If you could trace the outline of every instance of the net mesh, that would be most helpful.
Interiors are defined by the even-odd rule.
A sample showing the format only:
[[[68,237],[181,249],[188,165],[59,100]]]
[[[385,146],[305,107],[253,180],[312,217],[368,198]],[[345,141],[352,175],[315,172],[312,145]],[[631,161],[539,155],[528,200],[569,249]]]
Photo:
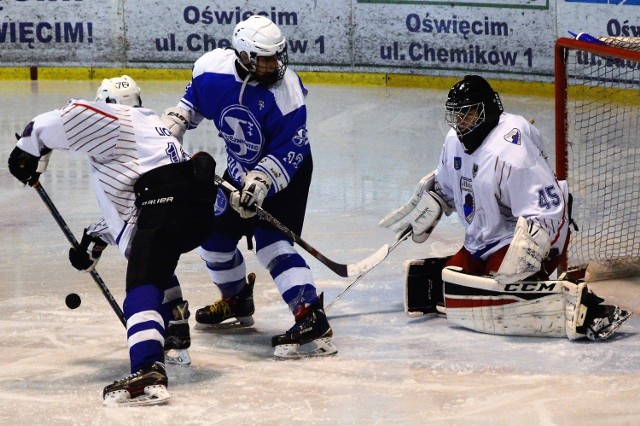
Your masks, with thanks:
[[[573,230],[568,251],[568,269],[586,268],[592,262],[603,264],[637,263],[640,255],[640,230],[638,221],[640,214],[640,62],[576,50],[569,50],[565,56],[567,81],[567,95],[566,114],[567,178],[570,190],[574,197],[573,218],[578,227],[578,231]],[[608,45],[640,52],[640,38],[610,38],[600,38]]]

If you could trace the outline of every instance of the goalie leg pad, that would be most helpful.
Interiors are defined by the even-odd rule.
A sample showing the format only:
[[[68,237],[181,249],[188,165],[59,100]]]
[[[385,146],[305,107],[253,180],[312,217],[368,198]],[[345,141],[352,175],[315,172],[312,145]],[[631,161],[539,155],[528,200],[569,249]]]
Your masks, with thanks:
[[[460,268],[448,267],[443,270],[444,292],[447,320],[462,327],[489,334],[554,337],[565,337],[565,306],[562,281],[536,281],[501,284],[490,278],[462,273]]]
[[[564,289],[566,300],[566,319],[567,337],[572,340],[586,336],[589,340],[596,341],[605,340],[612,336],[621,325],[631,316],[630,312],[613,305],[607,305],[603,304],[604,300],[588,290],[587,285],[583,282],[571,282],[567,281],[564,285]]]
[[[529,223],[524,217],[520,217],[517,223],[513,239],[510,244],[507,252],[497,272],[493,278],[502,284],[522,280],[540,271],[543,261],[547,256],[549,252],[551,242],[549,234],[546,230],[534,222]]]
[[[440,258],[414,259],[406,261],[403,268],[405,276],[404,309],[406,314],[410,317],[415,317],[438,312],[437,305],[444,305],[444,300],[442,287],[443,283],[441,278],[442,270],[450,257]]]
[[[585,333],[578,333],[578,329],[584,325],[587,309],[582,303],[582,296],[586,286],[585,282],[575,283],[566,280],[563,284],[563,291],[565,302],[566,336],[571,340],[583,337]]]
[[[568,280],[548,281],[524,281],[509,283],[500,283],[489,277],[482,277],[463,273],[460,267],[448,267],[443,270],[444,294],[447,319],[457,325],[477,331],[492,334],[550,337],[567,337],[571,340],[586,337],[593,341],[606,340],[630,317],[631,313],[616,306],[603,304],[604,300],[589,291],[586,284],[581,281],[576,282]]]

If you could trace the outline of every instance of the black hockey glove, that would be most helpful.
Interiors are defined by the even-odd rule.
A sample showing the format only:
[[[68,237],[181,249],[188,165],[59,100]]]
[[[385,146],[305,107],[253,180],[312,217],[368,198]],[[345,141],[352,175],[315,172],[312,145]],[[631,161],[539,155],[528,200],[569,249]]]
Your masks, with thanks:
[[[34,156],[16,146],[11,153],[8,160],[9,171],[20,181],[25,184],[32,186],[38,181],[40,175],[37,171],[40,157]]]
[[[90,272],[94,270],[104,250],[108,244],[100,238],[96,236],[95,237],[87,234],[87,230],[85,228],[82,239],[79,245],[79,250],[73,247],[69,249],[69,260],[73,267],[80,271]],[[88,247],[92,244],[91,248]]]

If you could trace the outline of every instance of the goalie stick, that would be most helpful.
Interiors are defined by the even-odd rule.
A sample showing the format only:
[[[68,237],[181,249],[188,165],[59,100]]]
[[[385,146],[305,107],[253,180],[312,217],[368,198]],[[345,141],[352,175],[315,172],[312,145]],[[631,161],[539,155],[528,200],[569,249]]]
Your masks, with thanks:
[[[349,285],[331,302],[325,307],[325,312],[329,309],[348,291],[364,277],[372,268],[362,273]],[[407,239],[412,235],[410,226],[396,241],[393,245],[389,247],[386,253],[383,258],[377,263],[381,263],[388,255],[392,251],[401,243]]]
[[[321,253],[260,206],[256,206],[257,215],[261,219],[269,223],[280,231],[296,243],[306,251],[338,275],[342,277],[361,276],[383,261],[390,251],[389,245],[385,244],[374,253],[368,257],[360,261],[350,264],[344,264],[338,263],[328,258]],[[239,190],[217,175],[215,175],[215,182],[223,187],[229,193]]]
[[[53,202],[38,180],[33,186],[59,226],[67,239],[76,250],[81,250],[79,243],[55,206]],[[89,273],[100,289],[105,298],[110,305],[122,324],[126,329],[126,321],[123,312],[97,271],[94,270]]]

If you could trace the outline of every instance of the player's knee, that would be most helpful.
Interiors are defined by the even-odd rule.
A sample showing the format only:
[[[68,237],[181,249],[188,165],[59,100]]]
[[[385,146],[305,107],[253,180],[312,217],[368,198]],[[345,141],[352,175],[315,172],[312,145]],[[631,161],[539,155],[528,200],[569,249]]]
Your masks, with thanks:
[[[467,249],[463,247],[445,263],[445,267],[454,267],[461,268],[461,270],[468,274],[477,275],[483,275],[485,268],[485,263],[481,260],[472,256],[472,255]]]

